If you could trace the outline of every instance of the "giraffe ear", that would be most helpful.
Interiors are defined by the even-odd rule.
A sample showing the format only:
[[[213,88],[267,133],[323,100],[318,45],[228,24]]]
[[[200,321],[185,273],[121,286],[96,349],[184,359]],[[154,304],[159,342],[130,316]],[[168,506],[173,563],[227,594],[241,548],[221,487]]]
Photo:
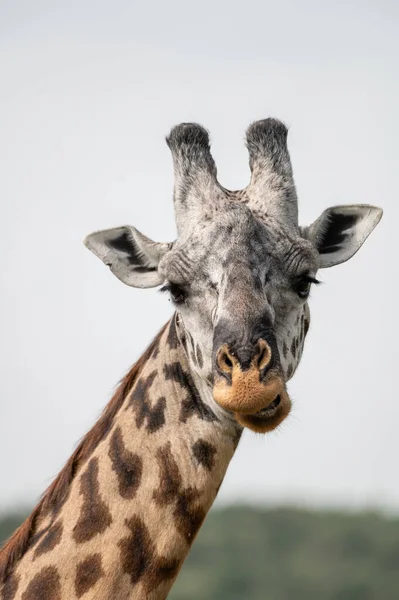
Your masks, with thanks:
[[[145,236],[132,226],[124,226],[107,230],[98,231],[88,235],[84,240],[85,246],[101,259],[122,282],[132,287],[145,288],[155,287],[163,283],[164,279],[158,272],[158,264],[166,252],[171,248],[172,244],[154,242]]]
[[[319,268],[330,267],[344,262],[351,258],[359,249],[379,222],[383,213],[382,209],[371,205],[344,205],[329,208],[310,226],[301,228],[301,236],[313,243],[319,254]]]

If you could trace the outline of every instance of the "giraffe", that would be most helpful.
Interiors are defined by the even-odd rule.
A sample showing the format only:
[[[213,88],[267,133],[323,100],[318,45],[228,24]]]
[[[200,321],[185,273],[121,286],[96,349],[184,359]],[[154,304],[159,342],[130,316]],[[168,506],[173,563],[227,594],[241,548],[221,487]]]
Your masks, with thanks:
[[[289,415],[291,402],[286,386],[299,364],[310,320],[308,298],[318,270],[341,263],[352,257],[378,223],[383,210],[366,204],[329,207],[310,227],[298,226],[298,204],[287,143],[287,129],[279,120],[267,119],[251,124],[246,135],[251,174],[250,183],[243,191],[230,192],[218,182],[207,131],[197,124],[184,123],[173,128],[166,140],[175,164],[174,207],[178,236],[173,243],[155,243],[130,225],[88,234],[84,244],[126,285],[142,288],[160,287],[171,296],[176,312],[121,382],[100,418],[85,436],[29,517],[5,544],[0,555],[0,600],[106,600],[160,600],[166,598],[198,531],[217,494],[244,428],[260,433],[272,431]]]

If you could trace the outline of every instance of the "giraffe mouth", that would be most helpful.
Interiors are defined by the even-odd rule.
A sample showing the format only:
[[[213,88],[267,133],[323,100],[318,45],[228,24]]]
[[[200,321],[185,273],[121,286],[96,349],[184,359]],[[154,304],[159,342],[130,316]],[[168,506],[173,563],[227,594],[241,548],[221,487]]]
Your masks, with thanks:
[[[214,379],[213,396],[216,402],[223,408],[233,414],[237,422],[243,426],[260,433],[272,431],[283,421],[290,411],[291,401],[287,392],[284,379],[280,371],[276,368],[272,369],[267,373],[265,378],[261,379],[259,368],[254,364],[248,369],[243,370],[238,362],[229,369],[228,376],[220,372],[216,372]]]
[[[281,395],[279,394],[267,407],[260,410],[255,413],[255,416],[264,417],[270,417],[274,415],[277,411],[277,410],[281,403]]]
[[[245,414],[235,413],[235,417],[238,423],[247,428],[258,433],[266,433],[272,431],[277,428],[288,415],[291,409],[291,401],[289,396],[285,389],[275,397],[273,401],[264,408],[252,414]]]

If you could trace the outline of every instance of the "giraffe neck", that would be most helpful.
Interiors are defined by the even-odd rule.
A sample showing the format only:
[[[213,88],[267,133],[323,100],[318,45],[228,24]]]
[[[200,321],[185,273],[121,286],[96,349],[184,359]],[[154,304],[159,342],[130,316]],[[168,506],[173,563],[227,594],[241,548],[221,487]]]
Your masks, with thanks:
[[[0,555],[0,570],[4,578],[1,600],[72,600],[81,598],[101,600],[111,598],[159,600],[165,598],[216,495],[239,439],[236,428],[204,400],[205,386],[191,373],[184,349],[178,337],[175,316],[144,356],[129,391],[125,383],[116,406],[98,422],[80,446],[67,474],[62,472],[29,519],[8,543]],[[67,489],[57,489],[65,486],[62,477],[69,479]]]

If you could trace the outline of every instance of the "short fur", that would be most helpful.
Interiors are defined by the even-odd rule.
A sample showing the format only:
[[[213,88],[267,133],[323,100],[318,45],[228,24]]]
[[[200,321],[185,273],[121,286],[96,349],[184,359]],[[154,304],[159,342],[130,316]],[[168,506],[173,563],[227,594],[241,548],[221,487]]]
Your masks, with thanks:
[[[11,573],[15,565],[24,554],[32,542],[36,542],[41,518],[47,517],[49,513],[55,516],[66,500],[70,486],[84,463],[90,456],[100,441],[104,439],[109,433],[115,417],[134,384],[143,366],[157,347],[161,337],[167,326],[167,323],[154,339],[148,348],[124,377],[100,418],[82,440],[56,478],[43,495],[40,501],[30,515],[5,543],[0,552],[0,584],[4,582]]]
[[[266,119],[252,124],[246,133],[252,179],[246,189],[232,193],[218,183],[207,131],[197,124],[187,123],[174,127],[167,140],[172,153],[175,175],[174,204],[178,236],[173,243],[155,243],[130,225],[96,232],[86,237],[85,244],[125,284],[137,287],[163,286],[170,293],[177,312],[124,379],[94,428],[87,434],[27,520],[8,541],[0,554],[0,600],[109,600],[164,600],[214,499],[245,427],[262,434],[276,428],[289,414],[290,400],[286,385],[299,365],[310,320],[308,297],[318,269],[341,263],[355,254],[381,218],[382,210],[361,204],[328,208],[310,227],[299,227],[297,199],[287,144],[287,128],[278,120]]]

